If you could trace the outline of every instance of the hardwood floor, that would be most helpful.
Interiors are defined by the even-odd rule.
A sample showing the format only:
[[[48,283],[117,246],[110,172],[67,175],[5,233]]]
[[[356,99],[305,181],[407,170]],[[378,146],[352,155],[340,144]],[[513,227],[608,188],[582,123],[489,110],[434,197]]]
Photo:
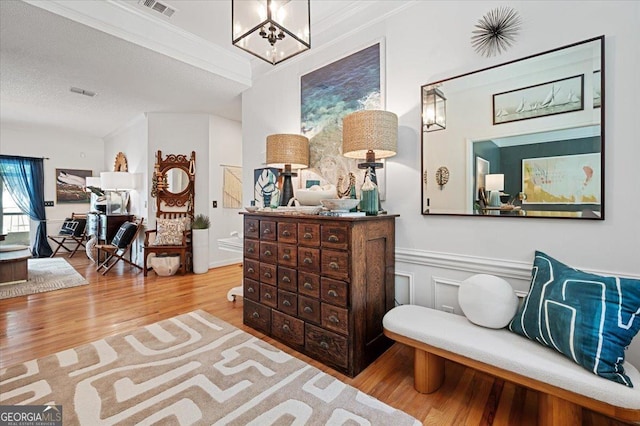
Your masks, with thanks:
[[[258,337],[383,401],[414,416],[427,425],[535,425],[537,421],[537,393],[447,361],[447,374],[443,388],[428,396],[417,392],[413,389],[413,351],[409,348],[397,343],[357,377],[349,378],[281,344],[242,324],[242,297],[233,303],[226,300],[226,291],[242,282],[242,269],[237,265],[213,269],[206,274],[165,277],[158,277],[152,272],[145,278],[141,272],[121,263],[105,276],[97,274],[94,265],[85,256],[77,255],[70,259],[64,257],[89,281],[90,285],[22,297],[0,300],[0,368],[37,358],[197,309],[202,309]],[[623,424],[594,413],[584,413],[583,425],[619,425]]]

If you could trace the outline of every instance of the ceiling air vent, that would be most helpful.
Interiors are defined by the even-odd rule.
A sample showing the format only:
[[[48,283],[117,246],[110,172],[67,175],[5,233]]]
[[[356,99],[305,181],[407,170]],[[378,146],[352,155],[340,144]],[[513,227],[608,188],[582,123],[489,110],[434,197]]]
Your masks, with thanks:
[[[167,4],[159,1],[153,0],[140,0],[138,3],[157,12],[162,14],[167,17],[171,17],[177,10],[173,7]]]
[[[75,87],[70,87],[70,91],[74,93],[75,93],[91,97],[94,97],[96,94],[96,92],[91,91]]]

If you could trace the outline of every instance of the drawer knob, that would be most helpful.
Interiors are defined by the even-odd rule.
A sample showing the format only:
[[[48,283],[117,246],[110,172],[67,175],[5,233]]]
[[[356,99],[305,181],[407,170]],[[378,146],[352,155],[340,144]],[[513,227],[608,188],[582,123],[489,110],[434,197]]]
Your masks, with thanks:
[[[287,237],[291,236],[291,234],[288,230],[284,230],[282,233],[283,236]]]
[[[339,242],[339,238],[335,235],[333,235],[333,234],[329,236],[328,239],[329,242],[335,243]]]
[[[339,266],[337,262],[330,262],[329,265],[330,268],[334,270],[340,269],[339,268]]]
[[[309,290],[313,289],[313,285],[311,283],[307,282],[306,281],[303,285],[304,288]]]
[[[334,315],[332,315],[328,317],[329,321],[335,324],[338,324],[340,322],[338,318]]]
[[[282,303],[284,306],[289,307],[291,306],[291,302],[290,301],[285,299]]]
[[[307,232],[303,234],[303,238],[306,239],[312,239],[312,234],[308,232]]]
[[[272,297],[270,293],[265,293],[264,296],[265,299],[271,299]]]
[[[292,257],[288,254],[284,254],[283,257],[284,260],[290,260],[291,258]]]
[[[313,313],[313,309],[309,306],[305,306],[303,309],[304,312],[307,313]]]
[[[255,251],[254,247],[249,247],[247,250],[248,253],[254,253]]]
[[[330,349],[329,348],[329,344],[325,341],[321,341],[320,343],[320,347],[326,350]]]
[[[338,297],[338,293],[334,290],[332,289],[328,291],[327,294],[332,297]]]
[[[271,229],[269,228],[267,228],[263,230],[263,234],[269,234],[271,233]]]
[[[290,325],[285,324],[282,326],[282,330],[288,333],[292,331],[291,330],[289,326]]]
[[[291,282],[291,280],[288,276],[284,276],[282,279],[282,282],[289,283]]]
[[[306,264],[312,264],[313,262],[311,258],[305,257],[307,258],[304,258],[303,262]]]
[[[251,274],[255,272],[254,268],[250,267],[247,269],[247,273],[251,273]]]
[[[269,250],[265,250],[264,255],[267,256],[272,256],[272,252]]]
[[[254,293],[255,291],[253,287],[248,287],[247,289],[247,293]]]
[[[264,275],[263,273],[264,277],[268,278],[272,278],[272,274],[271,273],[267,271],[266,273],[265,271]]]
[[[248,230],[250,231],[248,232],[255,232],[256,230],[256,228],[252,226],[250,226]]]
[[[260,315],[256,312],[254,311],[252,315],[253,318],[256,319],[260,318]]]

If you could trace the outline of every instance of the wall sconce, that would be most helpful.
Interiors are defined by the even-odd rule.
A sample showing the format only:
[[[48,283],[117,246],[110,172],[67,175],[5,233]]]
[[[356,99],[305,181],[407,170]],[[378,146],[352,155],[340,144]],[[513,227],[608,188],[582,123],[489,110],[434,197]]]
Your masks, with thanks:
[[[489,174],[485,176],[485,190],[490,191],[489,202],[489,206],[494,207],[501,207],[500,192],[504,190],[504,174]]]
[[[423,93],[422,106],[423,104],[423,131],[431,132],[430,131],[442,130],[446,128],[446,98],[442,92],[439,89],[431,87],[430,89],[424,88]]]
[[[375,169],[384,167],[382,163],[375,161],[379,159],[391,157],[397,154],[398,122],[397,115],[391,112],[380,110],[360,110],[346,116],[343,120],[343,155],[348,158],[365,159],[364,163],[357,164],[360,169],[368,169],[372,182],[378,185]],[[378,207],[379,213],[384,213],[379,200]]]
[[[248,1],[244,0],[232,0],[232,44],[274,65],[309,49],[310,49],[310,0],[303,1],[265,0]]]
[[[293,187],[291,177],[298,175],[292,172],[292,168],[299,169],[308,167],[309,163],[309,140],[305,136],[294,134],[275,134],[267,137],[266,146],[266,163],[270,166],[285,169],[280,173],[284,177],[280,200],[280,206],[287,206],[290,199],[294,197]]]

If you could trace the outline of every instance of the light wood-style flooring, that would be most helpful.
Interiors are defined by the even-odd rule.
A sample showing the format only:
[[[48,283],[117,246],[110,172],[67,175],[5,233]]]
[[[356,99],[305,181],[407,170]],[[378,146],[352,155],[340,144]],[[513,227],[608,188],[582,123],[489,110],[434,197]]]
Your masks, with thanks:
[[[242,272],[240,264],[214,269],[205,274],[168,277],[158,277],[152,271],[145,279],[142,273],[120,263],[106,276],[96,274],[94,264],[80,253],[71,258],[64,257],[89,281],[90,285],[9,299],[0,300],[0,368],[37,358],[197,309],[202,309],[250,333],[255,335],[392,406],[402,410],[421,420],[426,425],[536,425],[537,393],[447,361],[447,374],[443,388],[428,396],[414,391],[412,378],[413,354],[411,349],[396,343],[374,363],[355,378],[349,378],[285,346],[242,324],[242,297],[235,302],[226,301],[227,291],[241,282]],[[585,413],[583,425],[619,425],[623,424],[594,413]]]

